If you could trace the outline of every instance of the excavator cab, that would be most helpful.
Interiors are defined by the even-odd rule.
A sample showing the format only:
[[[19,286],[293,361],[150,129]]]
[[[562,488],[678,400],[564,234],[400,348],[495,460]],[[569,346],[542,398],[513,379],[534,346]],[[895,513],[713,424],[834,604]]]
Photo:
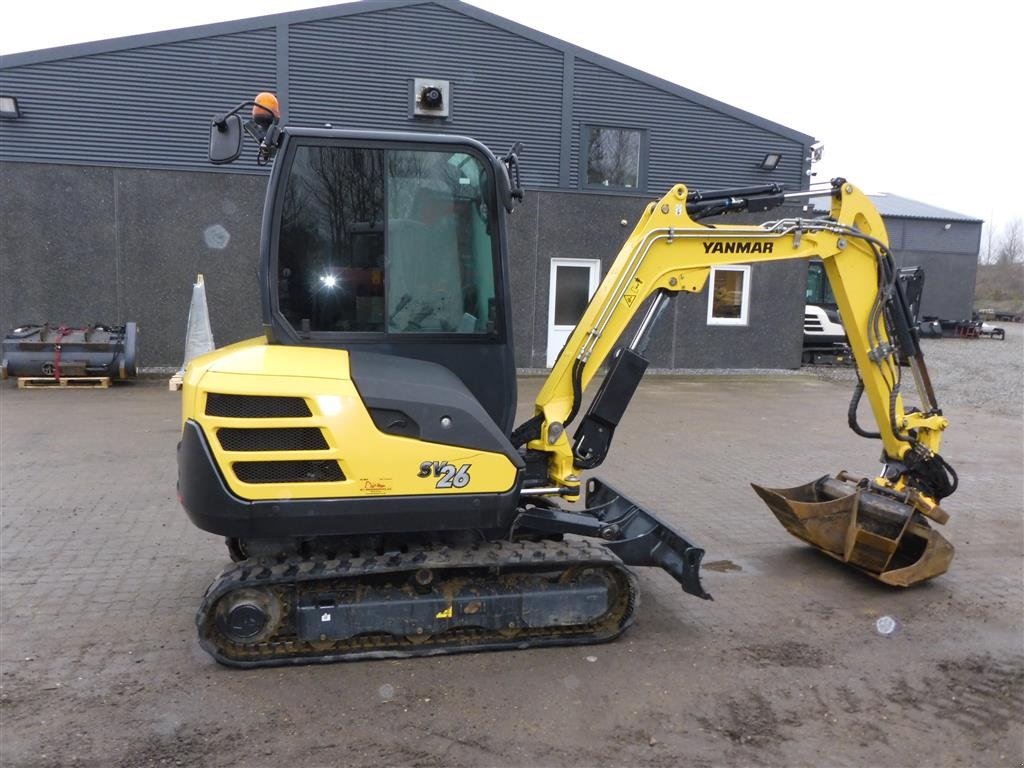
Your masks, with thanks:
[[[264,319],[273,343],[359,350],[438,363],[460,378],[499,427],[507,432],[515,412],[514,359],[508,320],[508,269],[504,207],[498,202],[498,181],[504,172],[491,153],[480,145],[449,137],[387,137],[356,132],[298,129],[286,131],[276,162],[265,214],[268,229],[261,256]]]
[[[516,407],[514,358],[509,318],[510,301],[506,217],[523,194],[519,186],[517,147],[501,159],[472,139],[442,135],[299,128],[277,129],[276,118],[271,126],[265,120],[256,134],[247,122],[245,132],[261,141],[258,162],[274,161],[265,205],[260,264],[264,330],[270,343],[356,350],[437,363],[456,374],[503,432],[510,432]],[[237,157],[241,127],[229,118],[215,119],[211,131],[211,157]],[[256,100],[253,116],[269,114]]]

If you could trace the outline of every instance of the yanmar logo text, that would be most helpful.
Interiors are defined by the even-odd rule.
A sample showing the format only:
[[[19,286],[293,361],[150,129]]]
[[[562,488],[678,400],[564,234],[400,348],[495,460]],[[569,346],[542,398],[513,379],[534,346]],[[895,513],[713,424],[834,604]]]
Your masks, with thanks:
[[[731,242],[726,242],[716,241],[710,242],[704,241],[703,245],[705,249],[705,254],[764,254],[773,253],[773,242],[753,242],[749,241]]]

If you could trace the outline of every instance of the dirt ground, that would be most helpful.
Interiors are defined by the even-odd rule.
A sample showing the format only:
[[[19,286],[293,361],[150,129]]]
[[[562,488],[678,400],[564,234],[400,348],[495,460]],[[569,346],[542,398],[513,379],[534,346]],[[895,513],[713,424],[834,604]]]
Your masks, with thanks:
[[[228,560],[222,541],[191,527],[175,498],[175,446],[180,428],[178,396],[156,382],[91,391],[21,391],[2,387],[2,465],[0,762],[4,766],[575,766],[579,765],[1020,766],[1024,763],[1024,443],[1021,420],[968,404],[950,408],[944,454],[960,473],[961,488],[945,505],[953,516],[943,531],[958,549],[950,573],[907,591],[884,587],[805,547],[786,533],[750,489],[749,481],[786,488],[841,469],[874,472],[879,448],[846,429],[849,383],[795,376],[662,378],[646,380],[620,429],[607,464],[597,474],[680,527],[707,549],[703,579],[715,602],[687,597],[664,572],[642,571],[639,621],[624,637],[608,645],[244,671],[220,668],[197,645],[193,614],[206,586]],[[521,380],[521,413],[526,414],[540,380]]]

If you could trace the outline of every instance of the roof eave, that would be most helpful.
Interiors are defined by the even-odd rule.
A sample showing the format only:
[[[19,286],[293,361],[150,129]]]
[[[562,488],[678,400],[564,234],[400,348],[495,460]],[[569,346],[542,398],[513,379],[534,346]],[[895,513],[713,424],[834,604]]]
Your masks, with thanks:
[[[297,11],[291,11],[242,19],[120,37],[11,54],[0,57],[0,70],[85,56],[224,35],[275,27],[280,23],[292,24],[353,15],[399,7],[426,4],[433,0],[355,0],[351,2]]]
[[[674,95],[681,97],[769,131],[776,133],[806,146],[815,143],[816,139],[809,135],[725,103],[576,45],[458,0],[432,0],[437,4],[506,30],[530,40],[562,51]]]
[[[0,70],[85,56],[269,28],[282,24],[296,24],[396,8],[433,3],[575,57],[592,63],[676,96],[683,98],[806,146],[815,142],[814,137],[795,130],[578,46],[459,0],[360,0],[353,2],[216,23],[69,45],[7,55],[0,60]]]

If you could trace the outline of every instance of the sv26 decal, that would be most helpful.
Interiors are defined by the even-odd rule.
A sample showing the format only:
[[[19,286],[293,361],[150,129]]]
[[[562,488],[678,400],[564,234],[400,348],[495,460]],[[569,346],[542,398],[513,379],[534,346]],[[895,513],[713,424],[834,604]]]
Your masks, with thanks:
[[[460,489],[469,485],[471,464],[464,464],[457,468],[452,464],[445,461],[425,461],[420,464],[418,477],[425,478],[433,476],[439,479],[435,487],[440,489],[455,488]]]

